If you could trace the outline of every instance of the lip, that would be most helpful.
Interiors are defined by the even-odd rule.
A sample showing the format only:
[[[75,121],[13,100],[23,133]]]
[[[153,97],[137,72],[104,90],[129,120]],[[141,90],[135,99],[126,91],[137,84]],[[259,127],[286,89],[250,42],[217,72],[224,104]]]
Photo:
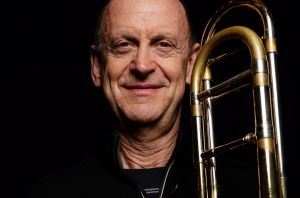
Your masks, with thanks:
[[[124,88],[128,91],[136,95],[137,95],[141,96],[152,95],[156,93],[162,88],[165,86],[159,84],[145,83],[130,83],[132,84],[128,84],[124,85]]]

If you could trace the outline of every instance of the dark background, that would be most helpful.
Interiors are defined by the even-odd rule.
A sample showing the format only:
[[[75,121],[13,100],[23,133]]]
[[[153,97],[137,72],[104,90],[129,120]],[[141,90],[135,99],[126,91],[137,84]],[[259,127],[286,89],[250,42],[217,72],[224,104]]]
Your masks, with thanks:
[[[56,1],[31,1],[10,2],[1,7],[1,11],[4,15],[1,29],[2,33],[2,55],[1,74],[2,78],[1,111],[2,158],[4,187],[8,192],[9,197],[23,197],[31,185],[46,175],[60,169],[66,168],[92,154],[97,152],[100,129],[109,121],[106,112],[107,105],[102,100],[98,90],[94,87],[90,78],[89,48],[91,44],[99,10],[102,6],[102,1],[72,1],[68,0]],[[291,198],[296,191],[294,182],[297,178],[297,166],[293,158],[298,156],[298,146],[296,121],[298,105],[296,96],[297,86],[297,48],[299,30],[294,29],[298,25],[297,8],[289,2],[267,1],[272,11],[276,26],[279,69],[278,67],[284,145],[286,160],[286,169],[288,176],[288,187]],[[204,25],[221,1],[207,2],[201,5],[195,1],[190,4],[191,14],[197,24],[196,31],[200,32]],[[199,19],[202,13],[205,17],[201,20]]]

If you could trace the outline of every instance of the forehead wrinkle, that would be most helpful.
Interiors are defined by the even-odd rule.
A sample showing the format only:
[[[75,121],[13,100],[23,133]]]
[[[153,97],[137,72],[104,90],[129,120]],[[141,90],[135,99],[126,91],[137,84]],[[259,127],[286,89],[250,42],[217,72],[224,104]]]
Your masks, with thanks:
[[[142,16],[137,18],[141,19],[142,18],[143,20],[148,22],[156,16],[162,17],[162,16],[167,14],[168,16],[166,18],[183,21],[184,21],[185,24],[187,22],[187,18],[184,7],[183,6],[178,0],[173,1],[175,0],[145,1],[138,1],[142,3],[135,3],[131,4],[129,0],[111,0],[106,10],[107,15],[110,15],[111,18],[119,17],[121,16],[119,15],[136,14]],[[146,13],[148,13],[149,18],[147,19]],[[125,17],[120,17],[126,20],[128,19]],[[171,23],[166,25],[174,24],[172,23],[172,21]],[[155,23],[155,20],[151,20],[154,21]],[[162,20],[157,20],[160,21]]]
[[[135,28],[135,20],[139,20],[141,22],[145,24],[145,27],[147,38],[151,38],[152,34],[152,31],[157,34],[166,33],[167,30],[172,28],[172,24],[177,24],[177,32],[180,32],[181,37],[184,37],[184,40],[189,37],[189,30],[187,18],[183,5],[178,1],[175,2],[170,0],[164,0],[163,6],[159,6],[157,10],[153,8],[157,8],[157,2],[147,2],[147,6],[142,6],[142,9],[136,10],[128,5],[130,3],[126,1],[122,1],[112,0],[105,11],[105,17],[103,17],[103,29],[105,33],[106,38],[112,36],[108,33],[112,33],[113,27],[111,26],[115,25],[119,27],[123,25],[124,27],[124,32],[128,31],[132,28]],[[157,18],[155,22],[155,17],[162,17],[166,12],[170,13],[170,7],[173,10],[170,15],[167,16],[168,20],[161,20],[160,19],[161,23],[156,23],[158,19]],[[127,16],[132,14],[139,15],[143,17],[136,17],[129,21]],[[162,33],[157,33],[157,29],[164,29]],[[174,34],[174,29],[169,32]],[[118,20],[114,19],[118,17]],[[126,23],[122,22],[126,20]],[[125,23],[128,26],[124,26]],[[114,12],[117,10],[119,12]],[[118,23],[114,22],[118,21]],[[122,7],[122,9],[119,8]]]

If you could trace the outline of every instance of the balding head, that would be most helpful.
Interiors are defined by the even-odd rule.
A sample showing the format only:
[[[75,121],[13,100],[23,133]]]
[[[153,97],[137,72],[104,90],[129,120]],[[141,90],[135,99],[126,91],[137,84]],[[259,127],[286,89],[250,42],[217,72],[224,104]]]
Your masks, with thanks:
[[[166,17],[170,19],[168,24],[165,26],[170,26],[177,25],[181,30],[182,34],[187,37],[186,40],[188,43],[188,49],[190,50],[195,40],[190,27],[188,17],[184,6],[181,1],[177,0],[143,0],[139,1],[133,0],[109,0],[103,8],[103,10],[99,18],[95,33],[95,38],[94,43],[98,52],[102,55],[103,51],[109,49],[109,42],[112,26],[116,26],[115,21],[115,17],[124,17],[124,20],[126,20],[126,13],[131,12],[140,12],[144,14],[149,10],[149,15],[151,11],[156,10],[164,15],[158,15],[157,13],[153,13],[153,20],[160,20]],[[178,21],[180,18],[180,24],[176,24],[176,20]],[[146,6],[139,6],[143,4]]]

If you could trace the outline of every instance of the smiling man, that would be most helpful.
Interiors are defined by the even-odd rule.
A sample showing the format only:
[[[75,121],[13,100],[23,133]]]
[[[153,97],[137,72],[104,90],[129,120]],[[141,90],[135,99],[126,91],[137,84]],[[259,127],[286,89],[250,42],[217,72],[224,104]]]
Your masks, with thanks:
[[[181,101],[183,97],[186,83],[190,83],[190,76],[199,45],[195,44],[191,46],[191,35],[188,22],[184,8],[180,2],[168,0],[160,1],[127,1],[115,0],[110,2],[109,6],[105,9],[99,28],[100,41],[92,47],[96,51],[92,57],[92,76],[96,86],[102,86],[104,93],[111,105],[113,110],[120,122],[119,130],[121,137],[121,160],[124,168],[152,168],[165,166],[171,155],[175,146],[178,133],[180,127]],[[104,58],[101,62],[98,53]]]
[[[190,83],[192,69],[199,49],[199,44],[193,42],[192,36],[186,11],[182,3],[178,0],[110,0],[103,10],[96,29],[95,42],[91,48],[91,72],[93,81],[96,86],[101,87],[118,121],[117,125],[112,130],[111,139],[106,141],[105,150],[96,157],[88,160],[68,170],[50,177],[40,184],[30,197],[73,197],[108,197],[112,198],[131,197],[196,197],[195,176],[192,162],[191,139],[191,132],[185,130],[181,123],[182,103],[186,85]]]

